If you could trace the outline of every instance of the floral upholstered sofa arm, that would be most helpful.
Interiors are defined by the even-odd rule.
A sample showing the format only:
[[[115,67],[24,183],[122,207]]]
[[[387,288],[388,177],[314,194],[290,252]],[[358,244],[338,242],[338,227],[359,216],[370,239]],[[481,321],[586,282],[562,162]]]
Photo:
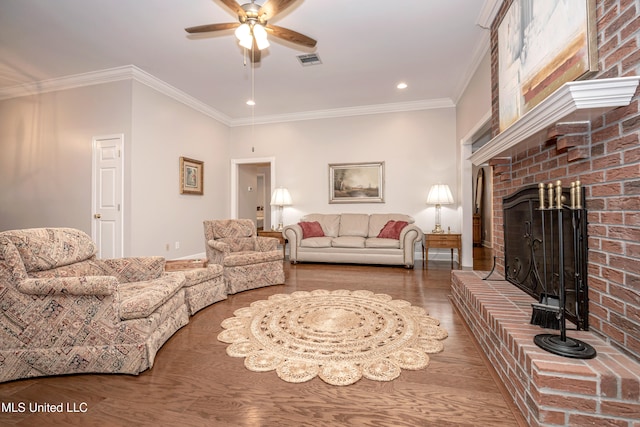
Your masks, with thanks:
[[[118,282],[117,278],[112,276],[84,276],[82,277],[57,277],[27,278],[17,283],[16,288],[21,292],[31,295],[49,296],[52,295],[69,295],[80,296],[85,295],[100,296],[111,295],[115,293],[117,288]]]
[[[231,246],[224,242],[213,240],[207,240],[207,251],[209,262],[213,264],[218,264],[222,265],[225,257],[231,253]]]

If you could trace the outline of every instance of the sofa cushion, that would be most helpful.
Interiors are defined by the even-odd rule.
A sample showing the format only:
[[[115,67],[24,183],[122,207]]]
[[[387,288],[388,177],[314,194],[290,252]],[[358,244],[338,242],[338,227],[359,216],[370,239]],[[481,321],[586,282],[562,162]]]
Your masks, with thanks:
[[[265,263],[273,261],[281,261],[283,258],[283,252],[279,250],[274,250],[263,252],[251,251],[232,253],[224,258],[223,263],[224,267],[233,267],[249,265],[250,266],[256,264]]]
[[[332,247],[332,237],[324,236],[326,237],[314,237],[300,240],[300,247],[321,248],[328,247]]]
[[[340,214],[310,214],[303,217],[300,221],[306,222],[310,222],[317,221],[321,225],[323,232],[325,236],[335,237],[338,236],[339,229],[340,223]]]
[[[325,236],[320,223],[316,221],[310,222],[300,222],[299,224],[302,230],[303,235],[303,239],[314,237],[323,237]]]
[[[218,264],[211,264],[206,267],[189,269],[190,270],[179,271],[185,276],[185,281],[183,286],[185,288],[194,286],[210,280],[223,275],[223,266]]]
[[[339,236],[354,236],[367,237],[368,233],[369,221],[369,214],[342,214],[340,220]]]
[[[253,237],[240,237],[236,238],[221,238],[217,241],[228,244],[231,252],[256,251],[256,239]]]
[[[388,221],[392,220],[397,221],[405,221],[410,224],[414,223],[414,219],[408,215],[393,213],[378,214],[371,214],[369,220],[369,226],[368,237],[377,237],[381,230],[386,225]]]
[[[406,221],[395,221],[391,220],[387,222],[387,223],[380,232],[377,237],[379,238],[392,239],[399,239],[400,233],[408,224]]]
[[[164,273],[160,278],[149,281],[128,283],[119,285],[118,290],[121,298],[120,311],[120,318],[123,320],[145,318],[149,316],[178,292],[184,284],[185,278],[182,272]]]
[[[378,238],[374,237],[370,237],[365,240],[365,247],[370,248],[385,248],[383,249],[393,248],[395,249],[400,248],[400,242],[398,239]]]
[[[70,228],[33,228],[27,229],[6,231],[1,234],[8,238],[15,246],[19,252],[27,272],[42,271],[83,261],[91,258],[97,251],[96,245],[87,234],[82,231]]]
[[[251,237],[256,236],[256,227],[252,219],[229,219],[227,220],[221,220],[205,221],[205,235],[208,241],[212,238],[218,239],[225,238]]]
[[[349,236],[340,236],[332,239],[332,247],[353,248],[365,248],[365,237],[353,236]]]

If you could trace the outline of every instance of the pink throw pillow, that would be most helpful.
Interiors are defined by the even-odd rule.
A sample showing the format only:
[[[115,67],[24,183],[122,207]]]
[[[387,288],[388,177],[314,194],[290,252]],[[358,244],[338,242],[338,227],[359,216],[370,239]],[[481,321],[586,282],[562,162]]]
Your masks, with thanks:
[[[303,235],[303,239],[314,237],[323,237],[325,236],[321,226],[316,220],[312,222],[302,222],[298,223],[302,229]]]
[[[399,221],[389,220],[385,225],[380,232],[377,237],[380,238],[385,238],[398,240],[401,232],[403,228],[405,228],[409,223],[405,221]]]

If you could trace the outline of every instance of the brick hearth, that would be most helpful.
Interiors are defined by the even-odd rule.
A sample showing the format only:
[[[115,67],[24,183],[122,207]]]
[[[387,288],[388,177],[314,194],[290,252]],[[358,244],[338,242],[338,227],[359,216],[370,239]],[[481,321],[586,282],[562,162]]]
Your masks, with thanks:
[[[463,271],[452,271],[452,299],[520,410],[531,426],[613,426],[640,427],[640,364],[589,331],[575,331],[572,324],[567,324],[567,336],[589,343],[597,350],[597,357],[589,360],[578,360],[554,355],[541,349],[534,344],[533,337],[541,333],[557,333],[530,324],[532,297],[494,274],[489,281],[481,280],[487,272]]]

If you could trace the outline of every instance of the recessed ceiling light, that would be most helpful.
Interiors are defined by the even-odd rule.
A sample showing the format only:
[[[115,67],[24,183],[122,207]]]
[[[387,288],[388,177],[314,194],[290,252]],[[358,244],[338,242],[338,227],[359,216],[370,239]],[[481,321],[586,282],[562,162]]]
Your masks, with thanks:
[[[404,89],[408,87],[408,86],[405,82],[401,82],[397,84],[397,88],[400,89]]]
[[[255,106],[255,101],[250,99],[251,100],[249,100],[245,103],[250,106]]]

